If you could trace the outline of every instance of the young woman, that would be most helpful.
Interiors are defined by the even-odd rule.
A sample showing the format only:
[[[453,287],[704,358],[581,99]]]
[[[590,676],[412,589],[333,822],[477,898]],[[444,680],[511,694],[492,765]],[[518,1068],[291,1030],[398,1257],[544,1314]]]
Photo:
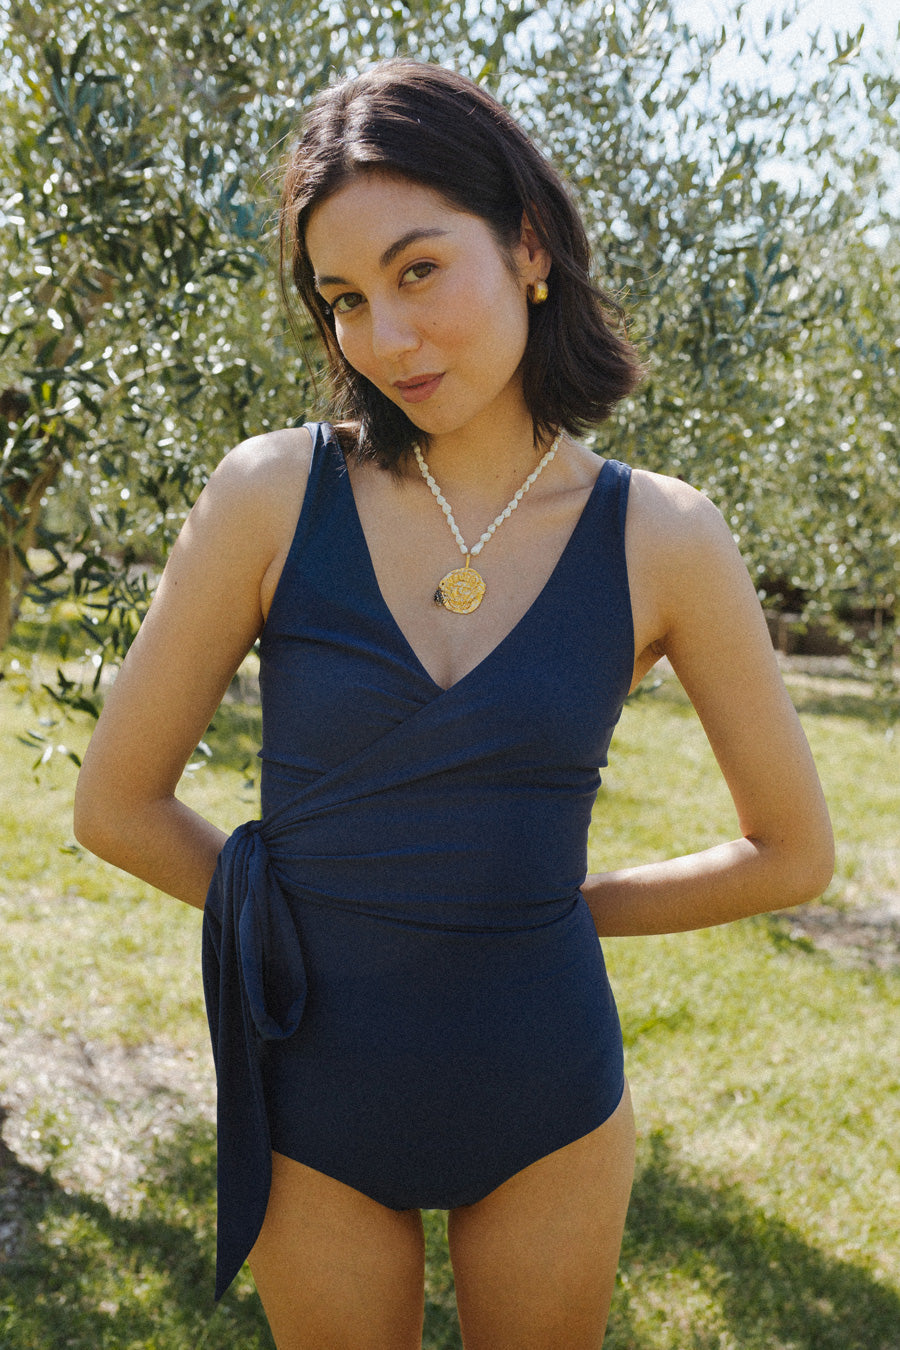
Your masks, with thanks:
[[[688,485],[600,458],[575,439],[638,383],[639,362],[591,280],[585,231],[556,173],[485,91],[440,68],[402,61],[383,64],[318,96],[290,160],[283,201],[283,260],[329,351],[339,421],[267,434],[237,447],[213,473],[175,546],[149,615],[108,698],[79,781],[75,830],[85,846],[204,912],[204,978],[219,1081],[219,1293],[247,1256],[280,1350],[409,1350],[420,1345],[423,1309],[422,1207],[445,1207],[466,1350],[597,1350],[604,1335],[632,1177],[634,1136],[618,1023],[597,936],[688,930],[811,899],[827,885],[833,859],[829,820],[806,743],[781,681],[753,587],[718,511]],[[665,653],[700,715],[737,808],[742,837],[694,855],[586,877],[586,835],[599,775],[625,696]],[[262,814],[229,837],[176,800],[178,778],[241,660],[260,635],[263,718]]]

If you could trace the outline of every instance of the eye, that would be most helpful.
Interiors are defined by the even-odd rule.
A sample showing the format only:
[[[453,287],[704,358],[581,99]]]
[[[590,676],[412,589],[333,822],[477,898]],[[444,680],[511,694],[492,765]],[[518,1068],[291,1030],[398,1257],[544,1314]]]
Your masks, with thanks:
[[[351,312],[361,304],[363,297],[358,293],[345,293],[338,296],[328,304],[333,314],[347,314]]]
[[[413,281],[423,280],[433,272],[436,268],[436,264],[429,262],[422,261],[414,264],[407,268],[403,273],[401,279],[402,283],[407,282],[407,278]]]

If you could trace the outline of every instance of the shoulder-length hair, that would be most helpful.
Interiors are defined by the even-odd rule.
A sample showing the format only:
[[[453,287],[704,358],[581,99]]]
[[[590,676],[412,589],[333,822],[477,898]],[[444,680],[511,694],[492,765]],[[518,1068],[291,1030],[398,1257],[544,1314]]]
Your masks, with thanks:
[[[299,139],[288,154],[280,214],[280,270],[282,291],[290,316],[298,294],[325,344],[332,379],[334,415],[355,429],[354,443],[346,446],[360,457],[397,469],[415,442],[428,440],[403,412],[345,360],[338,344],[332,312],[318,292],[306,245],[306,229],[314,209],[360,173],[390,173],[437,191],[454,207],[486,221],[509,267],[525,214],[552,260],[547,301],[529,307],[529,331],[521,368],[524,396],[531,415],[536,446],[561,428],[575,435],[607,418],[616,402],[631,392],[642,377],[641,361],[624,332],[624,313],[612,297],[590,281],[590,250],[583,223],[560,177],[512,117],[490,94],[460,75],[440,66],[393,58],[319,92],[306,112]],[[341,440],[350,440],[346,424]]]

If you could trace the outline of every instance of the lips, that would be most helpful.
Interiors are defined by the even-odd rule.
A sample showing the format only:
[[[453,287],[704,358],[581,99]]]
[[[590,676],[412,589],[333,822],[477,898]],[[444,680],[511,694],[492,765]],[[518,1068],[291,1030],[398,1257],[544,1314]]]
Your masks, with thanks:
[[[394,386],[403,401],[407,403],[416,403],[426,400],[435,393],[443,378],[443,373],[436,374],[425,374],[394,382]]]

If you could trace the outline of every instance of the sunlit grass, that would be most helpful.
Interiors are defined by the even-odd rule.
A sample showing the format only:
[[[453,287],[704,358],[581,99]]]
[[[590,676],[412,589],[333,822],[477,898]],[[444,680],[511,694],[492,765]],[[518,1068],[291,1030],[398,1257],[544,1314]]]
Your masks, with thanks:
[[[639,1169],[607,1345],[612,1350],[896,1350],[900,1311],[900,1249],[895,1241],[900,1189],[896,1152],[900,1118],[896,1049],[900,974],[849,966],[792,939],[779,921],[762,918],[703,933],[610,941],[604,946],[621,1013],[639,1125]],[[199,983],[199,915],[92,859],[73,845],[70,820],[74,767],[55,755],[34,778],[33,753],[10,738],[0,761],[0,901],[5,939],[0,949],[5,1018],[11,1025],[101,1044],[160,1042],[209,1058]],[[12,1350],[46,1346],[262,1349],[271,1345],[247,1276],[214,1314],[206,1292],[211,1283],[214,1142],[205,1120],[189,1121],[151,1152],[133,1214],[112,1214],[98,1195],[61,1190],[70,1119],[53,1134],[36,1103],[34,1121],[49,1139],[43,1169],[18,1168],[31,1235],[19,1259],[0,1271],[0,1344]],[[601,868],[703,847],[735,832],[734,812],[698,723],[676,684],[670,682],[626,708],[612,750],[591,831],[591,866]],[[898,885],[900,743],[854,694],[826,697],[799,678],[790,685],[820,767],[835,822],[839,865],[828,903],[864,905]],[[191,773],[184,792],[227,829],[256,812],[253,757],[258,711],[233,707],[220,714],[214,760]],[[443,1216],[429,1215],[427,1350],[459,1350]],[[0,688],[3,733],[24,733],[37,715],[10,682]],[[62,724],[41,731],[80,754],[86,729]]]
[[[677,682],[669,676],[657,689],[627,704],[613,742],[590,834],[592,867],[611,868],[708,846],[737,831],[735,812],[698,719]],[[848,882],[857,879],[850,896],[863,901],[873,898],[864,888],[876,886],[880,878],[897,888],[900,881],[900,734],[881,722],[868,703],[837,694],[830,700],[809,691],[812,682],[798,675],[786,677],[813,752],[834,821],[837,853],[835,878],[827,898],[837,902],[847,898]],[[858,711],[830,712],[829,702]]]

